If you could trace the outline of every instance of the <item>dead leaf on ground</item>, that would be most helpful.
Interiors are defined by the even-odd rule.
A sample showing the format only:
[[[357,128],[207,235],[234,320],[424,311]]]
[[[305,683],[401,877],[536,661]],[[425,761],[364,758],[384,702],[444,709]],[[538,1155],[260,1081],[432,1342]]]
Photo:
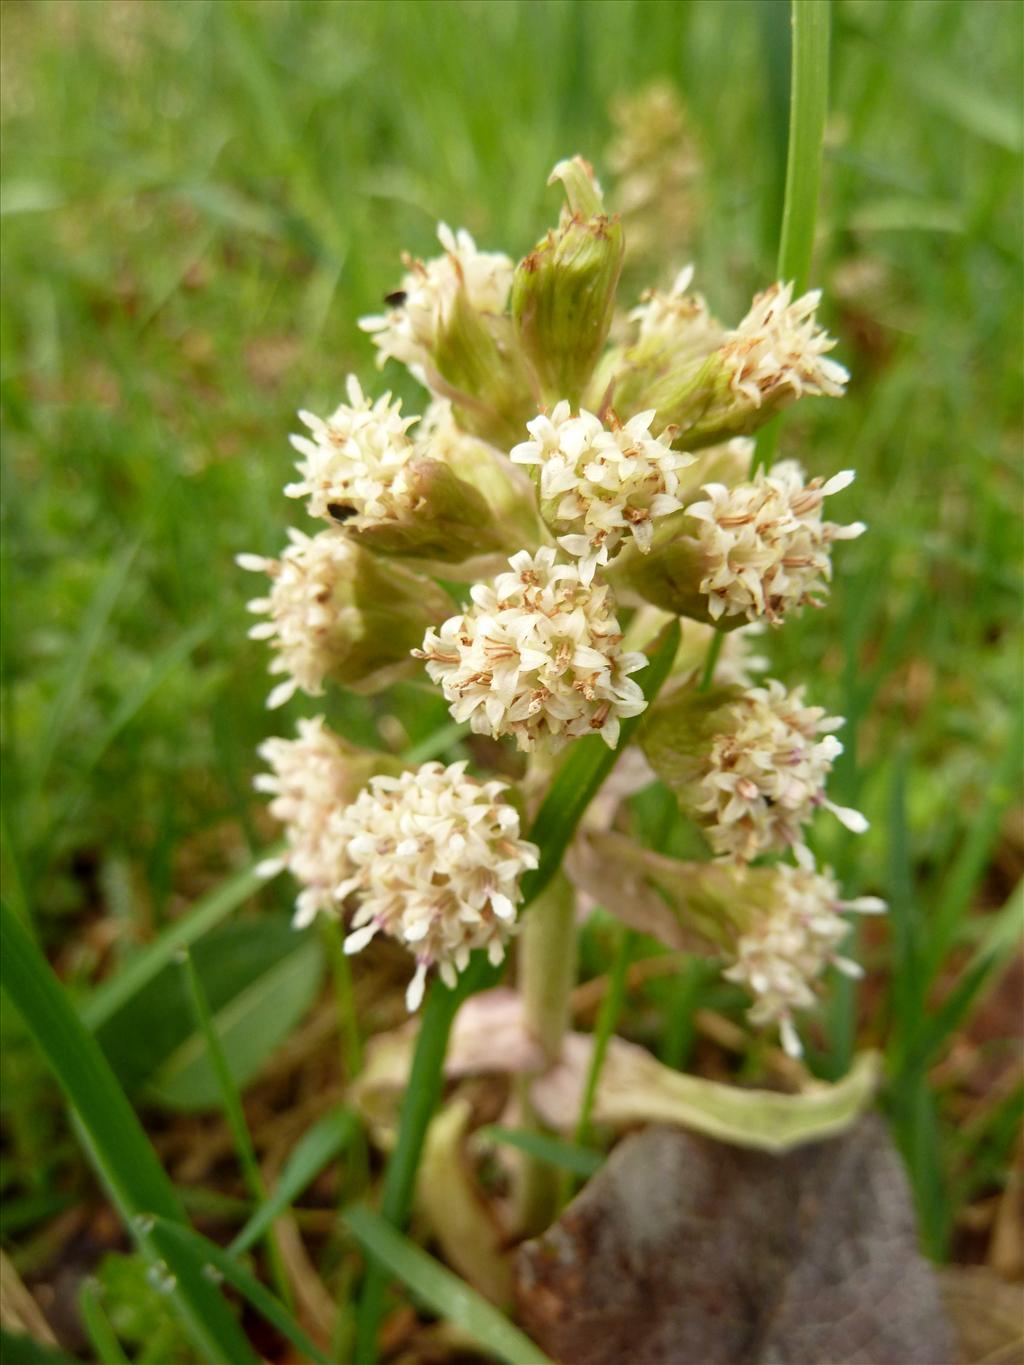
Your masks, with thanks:
[[[517,1291],[523,1323],[545,1351],[568,1365],[774,1365],[957,1365],[957,1353],[933,1269],[920,1257],[906,1175],[880,1120],[871,1116],[840,1139],[808,1146],[781,1158],[728,1146],[669,1127],[652,1127],[622,1142],[607,1164],[546,1234],[520,1248]]]

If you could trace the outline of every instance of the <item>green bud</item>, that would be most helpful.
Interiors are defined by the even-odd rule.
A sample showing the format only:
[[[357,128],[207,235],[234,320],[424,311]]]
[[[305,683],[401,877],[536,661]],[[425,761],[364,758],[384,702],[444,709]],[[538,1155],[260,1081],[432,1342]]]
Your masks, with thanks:
[[[505,450],[521,438],[523,427],[536,410],[530,378],[509,317],[482,313],[473,307],[464,288],[459,288],[436,333],[431,359],[434,372],[429,374],[432,389],[450,400],[460,425],[467,431]]]
[[[451,564],[506,549],[511,542],[508,531],[500,525],[485,497],[467,481],[459,477],[449,464],[429,458],[417,458],[407,465],[400,515],[349,532],[358,543],[380,554]]]
[[[610,328],[623,254],[623,236],[618,216],[610,217],[605,211],[600,190],[588,164],[578,157],[556,165],[548,184],[561,180],[569,202],[560,222],[517,267],[512,288],[512,313],[516,331],[544,403],[551,404],[565,397],[576,406],[598,360]]]

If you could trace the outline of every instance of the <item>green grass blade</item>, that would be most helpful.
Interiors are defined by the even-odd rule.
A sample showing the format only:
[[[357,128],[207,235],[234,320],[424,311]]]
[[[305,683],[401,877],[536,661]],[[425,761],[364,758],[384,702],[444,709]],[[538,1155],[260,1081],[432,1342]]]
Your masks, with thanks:
[[[810,273],[820,188],[825,121],[827,116],[830,26],[830,0],[791,0],[792,32],[791,86],[785,192],[777,272],[780,281],[793,281],[797,297],[806,289]],[[777,417],[758,432],[751,470],[770,467],[779,438],[781,421]]]
[[[233,1078],[212,1017],[207,996],[188,949],[184,949],[184,966],[196,1020],[205,1043],[207,1055],[220,1091],[221,1105],[232,1136],[245,1182],[253,1199],[265,1203],[267,1195],[251,1135],[248,1128],[240,1095]],[[291,1290],[284,1264],[272,1228],[268,1225],[265,1232],[266,1251],[275,1286],[282,1300],[291,1308]]]
[[[480,1130],[479,1137],[513,1147],[540,1161],[584,1179],[590,1179],[604,1163],[604,1155],[594,1149],[563,1141],[531,1129],[513,1129],[498,1125],[489,1125]]]
[[[178,954],[220,923],[235,909],[270,880],[256,872],[256,865],[251,865],[226,880],[138,954],[113,977],[99,986],[82,1006],[80,1013],[85,1025],[94,1030],[114,1016],[120,1008]],[[280,845],[267,850],[264,857],[271,858],[280,853]]]
[[[588,1141],[592,1110],[609,1042],[617,1024],[625,996],[626,978],[635,939],[634,933],[622,924],[618,929],[618,940],[608,989],[601,1003],[594,1035],[594,1046],[584,1088],[575,1134],[575,1143],[583,1147]]]
[[[100,1365],[131,1365],[100,1302],[97,1282],[89,1276],[82,1284],[78,1294],[78,1305],[85,1330]]]
[[[319,1365],[332,1365],[327,1357],[312,1341],[281,1303],[252,1275],[230,1255],[190,1227],[158,1218],[155,1222],[155,1228],[167,1245],[174,1247],[181,1260],[191,1265],[195,1273],[209,1280],[223,1279],[248,1301],[255,1311],[285,1337],[308,1359]]]
[[[57,1348],[44,1346],[25,1334],[10,1332],[0,1327],[0,1358],[4,1365],[80,1365],[80,1361]]]
[[[969,832],[952,866],[943,879],[943,891],[930,925],[927,960],[929,977],[933,977],[953,943],[974,891],[984,872],[999,835],[1003,816],[1015,797],[1015,788],[1020,766],[1021,727],[1019,719],[1015,732],[1011,735],[995,773],[983,807],[971,824]]]
[[[7,905],[0,903],[3,949],[3,987],[22,1016],[76,1114],[91,1156],[122,1217],[129,1225],[149,1259],[166,1262],[168,1292],[205,1361],[239,1365],[256,1359],[218,1290],[189,1263],[180,1261],[152,1230],[149,1219],[155,1215],[170,1224],[185,1224],[184,1211],[177,1194],[94,1038],[82,1024],[53,973]]]
[[[963,1025],[970,1012],[999,971],[1006,966],[1018,949],[1021,926],[1024,921],[1024,881],[1017,887],[1005,906],[996,914],[983,943],[976,952],[954,987],[935,1011],[923,1012],[912,1050],[911,1065],[927,1066],[948,1041]]]
[[[394,1229],[384,1218],[365,1207],[353,1207],[344,1214],[345,1225],[367,1253],[389,1274],[399,1279],[433,1312],[462,1328],[484,1349],[509,1365],[552,1365],[550,1359],[522,1332],[467,1284]]]
[[[357,1121],[353,1111],[343,1109],[327,1115],[308,1130],[295,1148],[284,1168],[272,1195],[260,1206],[230,1244],[228,1252],[236,1256],[250,1248],[322,1170],[332,1160],[347,1146],[356,1130]]]
[[[83,685],[91,661],[101,641],[138,551],[141,541],[136,541],[111,562],[86,611],[78,638],[67,656],[62,679],[46,722],[39,729],[40,739],[28,780],[28,798],[30,803],[43,786],[51,763]]]

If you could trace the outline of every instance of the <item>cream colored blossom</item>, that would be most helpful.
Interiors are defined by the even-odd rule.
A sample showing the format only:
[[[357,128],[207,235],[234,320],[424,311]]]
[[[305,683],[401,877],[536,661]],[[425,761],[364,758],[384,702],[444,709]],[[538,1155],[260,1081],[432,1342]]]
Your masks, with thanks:
[[[409,1010],[416,1010],[422,998],[427,970],[436,965],[444,982],[452,987],[474,949],[484,949],[493,964],[502,960],[508,938],[514,931],[521,873],[538,865],[538,848],[520,837],[519,813],[501,796],[508,788],[498,780],[481,784],[466,776],[464,761],[446,767],[434,761],[395,777],[374,777],[352,804],[331,818],[331,838],[344,849],[352,871],[334,887],[337,899],[357,901],[345,947],[346,953],[358,952],[379,932],[402,942],[414,955],[417,966],[406,997]]]
[[[693,456],[671,450],[672,430],[655,439],[650,432],[654,411],[639,413],[623,425],[606,426],[586,409],[573,416],[568,401],[560,401],[549,415],[540,415],[526,425],[533,439],[515,446],[509,454],[513,462],[540,468],[540,493],[546,516],[556,533],[559,546],[578,559],[581,581],[589,586],[597,567],[606,564],[626,535],[630,533],[643,553],[650,549],[654,520],[682,508],[677,492],[679,471],[694,463]]]
[[[399,287],[389,298],[395,305],[385,314],[361,318],[359,327],[373,336],[379,367],[392,357],[407,365],[420,382],[426,384],[425,372],[440,330],[447,321],[459,290],[464,289],[469,306],[481,313],[502,314],[506,307],[515,265],[504,253],[479,252],[471,235],[463,229],[454,232],[442,222],[437,233],[445,254],[424,262],[405,255],[406,272]]]
[[[838,948],[850,929],[842,912],[879,913],[886,909],[884,901],[868,896],[844,901],[829,869],[817,870],[780,864],[770,869],[736,869],[735,896],[748,923],[735,940],[735,960],[723,976],[745,987],[755,999],[748,1016],[755,1025],[778,1025],[785,1050],[796,1057],[803,1051],[793,1020],[793,1013],[816,1004],[815,987],[830,964],[852,978],[862,975],[860,965],[839,955]]]
[[[714,735],[705,757],[695,809],[706,817],[708,838],[715,852],[746,861],[766,851],[792,849],[805,862],[809,857],[802,829],[820,806],[830,810],[850,830],[861,833],[868,825],[861,813],[836,806],[825,797],[824,785],[842,746],[832,733],[842,725],[842,718],[827,716],[822,708],[804,706],[802,686],[789,692],[777,681],[770,679],[764,687],[750,689],[727,707],[727,728]]]
[[[736,329],[726,333],[725,343],[718,355],[732,391],[757,409],[765,402],[778,401],[786,390],[794,399],[807,395],[842,396],[848,377],[846,369],[826,355],[837,343],[816,324],[815,313],[822,294],[816,289],[793,301],[793,284],[776,283],[755,297],[749,312]]]
[[[808,604],[821,605],[820,598],[831,578],[831,543],[856,538],[866,529],[862,522],[844,526],[822,520],[823,499],[849,486],[855,475],[849,470],[826,481],[818,477],[807,481],[798,463],[785,460],[768,473],[760,469],[752,481],[730,487],[714,482],[702,486],[707,499],[691,504],[686,512],[701,523],[698,537],[704,570],[699,589],[708,595],[708,609],[713,619],[741,615],[752,621],[762,616],[776,625],[787,611]]]
[[[529,750],[543,740],[556,749],[570,739],[598,732],[611,748],[617,743],[621,719],[639,714],[646,706],[640,687],[627,676],[646,665],[644,654],[620,652],[621,637],[609,588],[583,584],[576,564],[557,564],[553,547],[542,547],[534,556],[523,550],[509,561],[511,571],[471,590],[473,605],[465,614],[450,618],[438,631],[429,630],[416,656],[425,660],[430,677],[441,684],[455,720],[468,721],[475,732],[496,736],[514,734],[519,748]]]
[[[637,324],[636,346],[656,344],[671,348],[677,362],[685,351],[695,359],[703,358],[720,346],[726,334],[711,313],[703,295],[689,292],[694,277],[694,266],[686,265],[676,276],[670,290],[651,289],[642,296],[642,302],[629,312],[629,320]]]
[[[303,458],[296,465],[301,478],[283,489],[288,497],[307,498],[309,515],[345,524],[356,530],[398,518],[409,511],[414,497],[406,469],[417,450],[407,431],[419,418],[401,416],[401,401],[392,402],[390,392],[375,401],[364,395],[356,377],[349,375],[346,386],[349,403],[342,403],[326,421],[304,410],[298,414],[313,436],[292,435],[291,444]]]
[[[331,830],[331,819],[352,800],[361,781],[358,764],[343,742],[326,727],[323,716],[298,721],[298,739],[269,738],[257,750],[273,771],[257,775],[253,783],[258,791],[270,793],[269,813],[284,826],[287,850],[280,858],[263,861],[258,870],[264,875],[271,875],[286,867],[303,886],[296,901],[295,926],[306,927],[318,912],[336,909],[335,887],[352,872],[344,841]]]
[[[285,704],[298,689],[312,696],[322,696],[324,680],[329,676],[351,631],[359,629],[359,613],[353,608],[338,607],[334,602],[337,586],[352,577],[357,550],[341,536],[326,531],[313,539],[294,529],[288,529],[290,543],[278,560],[245,553],[235,559],[246,570],[265,573],[271,578],[269,596],[252,600],[246,605],[251,612],[268,615],[270,619],[253,626],[248,632],[250,638],[267,640],[275,651],[269,670],[272,674],[285,673],[288,677],[271,691],[267,704],[272,709]]]

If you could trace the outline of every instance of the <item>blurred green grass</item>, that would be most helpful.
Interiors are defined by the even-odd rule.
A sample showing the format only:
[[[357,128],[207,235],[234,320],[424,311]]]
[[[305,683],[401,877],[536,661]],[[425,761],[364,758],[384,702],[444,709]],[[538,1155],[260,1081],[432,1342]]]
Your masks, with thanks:
[[[288,0],[7,0],[3,7],[3,300],[0,365],[4,428],[3,591],[4,887],[77,980],[89,977],[101,954],[81,924],[113,916],[123,951],[262,843],[266,832],[249,791],[256,744],[309,706],[267,718],[264,651],[244,638],[246,585],[232,555],[276,550],[297,510],[282,497],[296,407],[333,407],[350,367],[372,381],[371,347],[355,325],[397,281],[401,249],[431,255],[437,219],[469,227],[481,244],[521,254],[556,213],[545,175],[557,158],[579,150],[602,167],[612,97],[662,75],[678,86],[691,115],[706,164],[701,227],[664,271],[695,257],[699,285],[728,320],[772,276],[785,131],[786,6],[775,0],[581,0],[293,3]],[[840,1073],[857,1038],[886,1039],[912,1111],[893,1113],[912,1162],[933,1250],[945,1247],[955,1205],[947,1164],[964,1156],[911,1046],[937,972],[929,960],[937,907],[944,906],[939,975],[955,970],[980,934],[967,913],[1001,906],[1020,874],[1022,841],[1004,817],[1017,774],[1021,237],[1020,197],[1022,9],[998,0],[838,0],[834,7],[833,93],[815,279],[854,380],[846,402],[802,405],[782,439],[813,471],[858,470],[842,519],[865,518],[871,534],[843,551],[829,609],[794,622],[767,643],[774,670],[850,718],[835,799],[861,805],[873,820],[870,836],[821,845],[851,886],[881,889],[894,903],[890,928],[866,947],[886,986],[858,1024],[849,989],[838,986],[818,1069]],[[402,689],[387,705],[414,742],[445,719],[441,702]],[[332,697],[331,720],[356,738],[371,735],[384,703]],[[994,1120],[968,1154],[1001,1169],[1011,1140]],[[390,370],[384,378],[417,405],[416,389]]]

